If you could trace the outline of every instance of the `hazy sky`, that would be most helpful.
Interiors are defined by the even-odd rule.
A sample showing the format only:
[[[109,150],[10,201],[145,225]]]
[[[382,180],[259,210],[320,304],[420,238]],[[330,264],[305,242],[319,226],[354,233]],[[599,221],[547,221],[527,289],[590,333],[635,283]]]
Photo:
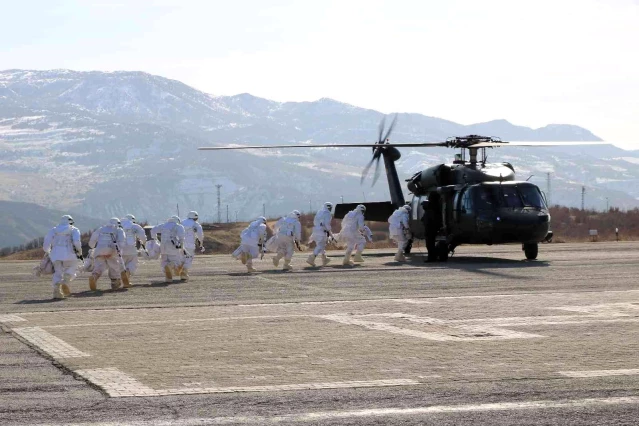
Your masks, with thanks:
[[[609,141],[638,141],[625,147],[639,149],[639,0],[512,0],[424,1],[327,0],[125,1],[21,1],[5,2],[2,7],[3,20],[0,26],[0,69],[11,69],[140,70],[175,79],[212,94],[229,95],[245,92],[279,101],[304,101],[327,97],[384,112],[417,112],[466,124],[504,118],[516,124],[537,127],[552,123],[580,124]]]

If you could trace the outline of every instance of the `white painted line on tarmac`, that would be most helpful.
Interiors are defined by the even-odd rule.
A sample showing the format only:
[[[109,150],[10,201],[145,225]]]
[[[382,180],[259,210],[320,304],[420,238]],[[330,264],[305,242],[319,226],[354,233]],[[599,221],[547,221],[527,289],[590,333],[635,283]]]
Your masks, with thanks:
[[[112,322],[84,323],[67,324],[49,325],[50,326],[45,325],[39,326],[42,328],[54,329],[59,328],[87,327],[102,327],[125,326],[129,325],[166,324],[191,323],[196,322],[226,321],[243,320],[279,319],[282,318],[296,318],[305,317],[303,318],[313,317],[313,315],[299,314],[301,315],[270,315],[250,316],[228,317],[206,318],[183,319],[161,320],[136,321],[124,322]]]
[[[474,295],[456,296],[440,296],[431,298],[429,299],[434,301],[441,300],[470,299],[479,299],[502,298],[515,298],[536,297],[559,296],[591,295],[593,293],[602,295],[611,294],[616,294],[639,293],[639,290],[610,290],[608,291],[584,291],[562,292],[547,292],[525,293],[503,294]]]
[[[607,377],[612,376],[618,376],[639,375],[639,369],[619,369],[615,370],[601,370],[579,371],[561,371],[558,373],[567,377],[576,378]]]
[[[4,315],[0,315],[0,323],[22,322],[28,321],[25,319],[20,317],[20,316],[12,314],[8,314]]]
[[[572,312],[577,312],[597,316],[605,316],[609,317],[613,316],[636,316],[639,312],[639,304],[626,302],[622,303],[615,303],[591,305],[562,306],[550,308],[553,309],[564,310]]]
[[[316,291],[322,293],[337,294],[349,296],[357,296],[357,294],[350,291],[334,288],[326,288],[310,285],[293,282],[288,282],[280,281],[265,277],[261,275],[255,275],[256,278],[265,281],[275,283],[279,285],[286,286],[293,286],[310,290]]]
[[[126,374],[115,368],[104,368],[100,369],[94,369],[76,370],[75,373],[101,388],[111,397],[151,396],[158,396],[157,391],[146,386]]]
[[[634,405],[639,404],[639,396],[631,396],[627,397],[593,398],[554,401],[550,400],[491,403],[483,404],[449,405],[430,406],[426,407],[366,409],[357,410],[313,412],[273,416],[244,416],[155,420],[134,421],[120,420],[116,422],[105,422],[64,424],[68,426],[189,426],[242,424],[274,424],[292,422],[315,422],[359,418],[364,419],[397,416],[420,416],[477,412],[492,412],[549,409],[556,409],[595,408],[599,406]],[[57,423],[47,423],[46,425],[57,425]]]
[[[418,385],[422,383],[412,379],[399,379],[355,381],[275,385],[253,386],[213,387],[191,387],[167,389],[153,389],[115,368],[103,368],[97,369],[75,370],[77,374],[104,390],[111,397],[140,397],[223,393],[256,392],[294,391],[305,390],[335,389],[354,388],[403,386],[410,385]]]
[[[64,341],[56,337],[39,327],[22,327],[11,330],[30,343],[55,359],[86,357],[90,356],[89,354],[82,352]]]

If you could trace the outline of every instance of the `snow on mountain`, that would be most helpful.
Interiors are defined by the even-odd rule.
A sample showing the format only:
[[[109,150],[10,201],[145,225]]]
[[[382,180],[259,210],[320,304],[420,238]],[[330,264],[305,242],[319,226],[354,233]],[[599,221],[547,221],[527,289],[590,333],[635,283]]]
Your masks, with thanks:
[[[216,184],[222,185],[222,220],[226,219],[227,205],[230,219],[249,219],[266,211],[268,215],[277,215],[296,208],[305,211],[319,207],[325,200],[354,202],[388,199],[388,189],[384,177],[373,187],[358,184],[361,171],[370,158],[370,150],[357,148],[228,152],[201,152],[196,147],[235,143],[260,144],[294,143],[375,142],[381,113],[325,98],[314,102],[276,102],[246,94],[212,97],[179,82],[140,72],[80,72],[65,70],[38,71],[8,70],[0,73],[0,200],[24,201],[101,218],[133,212],[139,218],[157,222],[176,212],[197,209],[204,220],[217,220]],[[490,161],[511,161],[522,179],[530,178],[545,190],[547,172],[552,172],[552,201],[570,205],[580,205],[580,185],[587,185],[587,206],[602,208],[608,198],[611,205],[630,207],[639,206],[639,174],[632,165],[639,155],[610,146],[593,147],[503,148],[489,151]],[[393,141],[436,141],[451,136],[477,133],[501,137],[505,140],[599,140],[596,136],[581,127],[556,124],[534,129],[514,125],[503,119],[468,126],[418,114],[400,114]],[[445,149],[405,149],[398,165],[401,176],[406,178],[424,167],[451,160],[454,153]]]

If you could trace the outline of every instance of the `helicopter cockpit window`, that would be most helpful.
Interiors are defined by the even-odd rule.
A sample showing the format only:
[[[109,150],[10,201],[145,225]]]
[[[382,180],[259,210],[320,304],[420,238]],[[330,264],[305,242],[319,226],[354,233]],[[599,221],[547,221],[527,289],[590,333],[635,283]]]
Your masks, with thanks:
[[[518,189],[524,204],[526,207],[545,208],[545,203],[541,194],[537,188],[533,186],[525,186],[521,185],[523,186],[518,186]]]
[[[502,185],[501,188],[501,197],[502,203],[504,207],[517,208],[521,208],[525,206],[515,186],[510,186]]]
[[[492,189],[487,187],[477,187],[475,190],[475,195],[476,193],[475,200],[477,209],[482,210],[492,210],[496,204],[494,195]]]

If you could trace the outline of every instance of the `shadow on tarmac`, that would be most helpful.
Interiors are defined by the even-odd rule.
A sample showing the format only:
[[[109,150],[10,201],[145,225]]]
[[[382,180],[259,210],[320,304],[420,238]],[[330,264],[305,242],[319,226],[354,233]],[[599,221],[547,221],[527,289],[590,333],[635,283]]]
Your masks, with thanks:
[[[76,292],[67,297],[67,299],[80,298],[88,298],[101,297],[107,292],[120,292],[120,290],[101,290],[99,289],[95,291],[88,290],[80,292]],[[66,299],[52,299],[31,299],[15,302],[15,304],[28,305],[37,304],[55,303]]]
[[[154,281],[149,284],[140,285],[136,285],[136,286],[143,287],[167,287],[173,285],[186,283],[180,280],[173,280],[172,282],[158,281]]]

